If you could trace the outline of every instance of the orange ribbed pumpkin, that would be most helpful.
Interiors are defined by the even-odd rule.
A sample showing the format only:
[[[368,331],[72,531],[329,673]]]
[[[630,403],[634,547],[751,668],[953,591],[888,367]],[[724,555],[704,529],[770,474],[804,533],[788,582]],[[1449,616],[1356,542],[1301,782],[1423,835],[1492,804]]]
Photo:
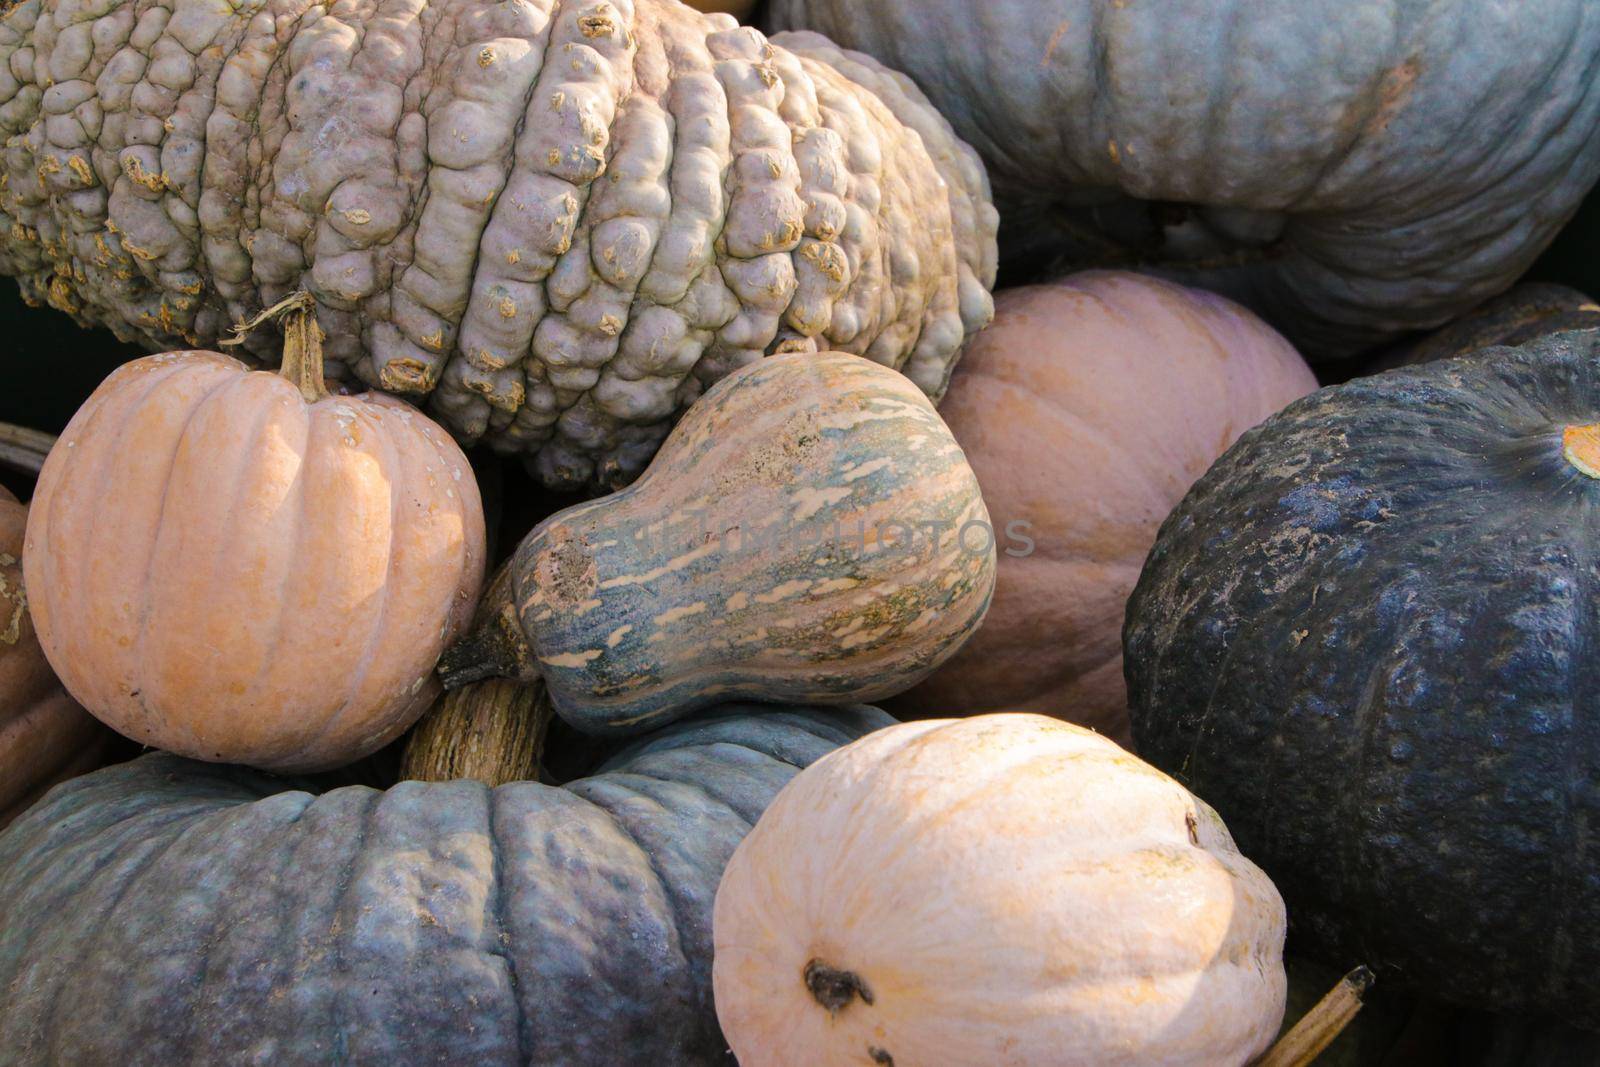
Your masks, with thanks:
[[[50,786],[105,763],[115,737],[67,695],[52,672],[37,641],[29,615],[20,559],[28,510],[0,486],[0,827],[5,826]]]
[[[464,455],[443,430],[408,405],[383,395],[329,396],[322,384],[318,330],[303,322],[307,352],[294,352],[293,327],[282,373],[252,372],[233,358],[210,352],[173,352],[133,361],[112,374],[74,417],[43,466],[28,526],[25,571],[41,645],[69,691],[101,720],[141,742],[197,758],[245,763],[276,770],[308,770],[338,765],[380,748],[420,715],[435,694],[434,661],[470,620],[484,569],[484,525],[478,489]]]

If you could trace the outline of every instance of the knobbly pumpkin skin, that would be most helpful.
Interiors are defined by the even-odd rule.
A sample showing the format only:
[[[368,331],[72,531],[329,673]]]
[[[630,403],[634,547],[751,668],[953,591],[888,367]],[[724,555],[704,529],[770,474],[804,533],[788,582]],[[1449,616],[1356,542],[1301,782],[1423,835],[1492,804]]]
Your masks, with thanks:
[[[892,720],[877,709],[729,708],[646,739],[589,777],[565,785],[404,782],[384,792],[358,785],[321,792],[250,770],[155,754],[68,783],[0,836],[0,1046],[13,1063],[287,1063],[678,1064],[723,1062],[724,1050],[711,1000],[711,907],[726,858],[775,793],[802,765]]]
[[[175,352],[136,360],[113,373],[74,417],[44,464],[30,513],[24,567],[40,643],[68,690],[102,721],[139,742],[189,756],[283,770],[312,770],[339,765],[376,750],[409,726],[438,693],[432,672],[439,653],[469,623],[484,569],[484,527],[479,495],[466,459],[447,434],[409,406],[379,393],[308,400],[288,379],[210,352]]]
[[[1241,1065],[1265,1049],[1275,1035],[1285,1006],[1284,903],[1262,872],[1240,855],[1217,814],[1170,779],[1097,734],[1041,716],[1007,714],[903,724],[876,733],[820,760],[786,786],[732,856],[716,895],[713,983],[722,1028],[741,1067],[830,1064],[1098,1065],[1108,1063]]]
[[[1301,949],[1341,966],[1363,961],[1394,987],[1493,1011],[1554,1014],[1591,1027],[1600,1013],[1600,858],[1586,842],[1600,815],[1600,696],[1591,636],[1600,631],[1595,514],[1600,498],[1594,428],[1600,420],[1600,332],[1582,331],[1359,379],[1303,399],[1246,435],[1203,477],[1165,524],[1128,607],[1124,649],[1137,750],[1211,802],[1283,892]]]
[[[996,322],[970,344],[940,411],[972,465],[1001,540],[994,600],[977,634],[936,672],[891,706],[902,717],[947,717],[954,712],[1037,711],[1085,725],[1126,743],[1129,733],[1121,658],[1121,629],[1126,602],[1161,522],[1216,457],[1243,431],[1316,387],[1316,379],[1288,342],[1252,314],[1220,297],[1131,273],[1090,272],[1045,285],[1002,291],[996,298]]]
[[[1600,173],[1600,10],[1588,0],[1554,0],[1538,5],[1407,0],[1211,0],[1179,4],[1141,0],[771,0],[766,18],[769,28],[815,30],[909,75],[986,162],[1003,222],[1001,249],[1014,270],[1155,265],[1181,280],[1218,289],[1256,309],[1311,358],[1351,356],[1407,331],[1435,327],[1512,285],[1570,216]]]
[[[0,30],[0,273],[17,277],[25,296],[155,350],[213,345],[233,325],[298,288],[314,294],[332,375],[417,399],[462,440],[521,455],[549,487],[616,487],[637,477],[675,419],[713,381],[761,355],[796,348],[848,350],[899,368],[938,397],[965,338],[989,321],[997,220],[981,163],[912,84],[862,56],[845,71],[830,62],[837,49],[785,43],[671,0],[399,0],[395,3],[256,0],[241,5],[113,0],[85,9],[72,0],[18,0]],[[270,366],[278,353],[267,343],[247,343],[246,352]]]
[[[114,735],[72,700],[58,682],[38,643],[29,613],[20,559],[28,510],[0,486],[0,827],[4,827],[51,785],[101,765],[113,752]]]
[[[440,662],[446,685],[497,674],[545,681],[557,714],[589,733],[632,733],[726,698],[848,704],[902,692],[952,654],[980,623],[994,587],[995,546],[978,483],[958,444],[924,395],[890,369],[840,353],[800,353],[763,359],[722,380],[681,420],[644,475],[626,490],[559,512],[531,532],[485,595],[486,624]]]

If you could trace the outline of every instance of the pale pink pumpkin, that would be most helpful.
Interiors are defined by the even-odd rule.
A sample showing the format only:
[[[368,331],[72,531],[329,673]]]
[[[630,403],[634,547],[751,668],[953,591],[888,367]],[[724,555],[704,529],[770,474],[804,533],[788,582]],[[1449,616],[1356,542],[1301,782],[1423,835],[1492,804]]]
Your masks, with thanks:
[[[967,346],[940,411],[972,464],[1000,539],[996,590],[987,618],[973,639],[923,683],[887,707],[902,717],[941,717],[990,711],[1034,711],[1092,727],[1124,742],[1130,737],[1120,649],[1124,608],[1161,523],[1194,482],[1243,432],[1318,386],[1311,371],[1289,343],[1252,313],[1216,295],[1135,274],[1091,271],[1050,283],[997,293],[995,322]]]
[[[27,532],[26,576],[41,644],[69,691],[101,720],[137,741],[197,758],[246,763],[279,771],[335,766],[374,751],[411,725],[437,693],[434,661],[470,620],[484,571],[484,523],[478,490],[465,456],[442,429],[405,403],[377,394],[329,396],[321,386],[319,350],[313,371],[286,356],[284,374],[254,372],[223,354],[189,351],[152,356],[129,363],[110,376],[75,416],[43,466]]]
[[[1218,815],[1171,779],[1094,732],[1038,715],[1009,714],[888,726],[822,758],[786,785],[732,855],[715,899],[713,986],[719,1023],[741,1067],[811,1067],[824,1064],[1017,1067],[1118,1064],[1218,1067],[1248,1063],[1267,1048],[1278,1030],[1286,999],[1284,903],[1269,879],[1239,852]]]

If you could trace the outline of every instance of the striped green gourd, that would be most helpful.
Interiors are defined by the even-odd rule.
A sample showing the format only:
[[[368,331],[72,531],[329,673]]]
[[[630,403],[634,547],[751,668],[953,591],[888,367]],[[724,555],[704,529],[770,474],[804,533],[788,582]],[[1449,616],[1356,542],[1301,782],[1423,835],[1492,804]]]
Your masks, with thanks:
[[[479,630],[445,655],[440,670],[448,687],[495,675],[545,681],[556,713],[583,731],[600,734],[640,731],[716,702],[735,699],[842,704],[869,701],[905,690],[951,655],[982,621],[995,581],[994,537],[974,474],[959,446],[924,395],[902,376],[870,361],[840,353],[796,353],[757,360],[709,390],[673,431],[641,479],[621,492],[559,512],[531,532],[489,589]]]

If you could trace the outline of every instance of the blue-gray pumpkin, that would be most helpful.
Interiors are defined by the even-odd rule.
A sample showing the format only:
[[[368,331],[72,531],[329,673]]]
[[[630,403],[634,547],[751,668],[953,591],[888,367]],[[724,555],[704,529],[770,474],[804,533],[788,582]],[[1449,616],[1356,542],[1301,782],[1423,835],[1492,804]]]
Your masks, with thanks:
[[[892,720],[877,709],[752,708],[731,705],[636,742],[591,776],[558,788],[529,782],[490,789],[476,782],[404,782],[384,792],[356,785],[327,791],[262,773],[155,754],[63,784],[0,837],[0,1062],[112,1064],[238,1063],[721,1064],[727,1057],[711,1001],[711,907],[727,857],[778,790],[805,764]]]
[[[1210,802],[1283,893],[1298,949],[1343,965],[1366,961],[1384,985],[1488,1010],[1553,1014],[1592,1028],[1600,1015],[1600,658],[1600,331],[1580,331],[1398,370],[1321,390],[1251,430],[1203,476],[1164,525],[1129,603],[1123,642],[1137,751]]]
[[[1309,356],[1347,355],[1403,330],[1433,327],[1511,285],[1548,243],[1600,172],[1600,7],[1587,0],[1526,3],[1419,0],[982,0],[772,0],[770,28],[815,30],[909,75],[987,164],[1002,219],[1001,251],[1012,267],[1148,266],[1231,295],[1260,312]],[[812,38],[777,36],[789,48]]]

